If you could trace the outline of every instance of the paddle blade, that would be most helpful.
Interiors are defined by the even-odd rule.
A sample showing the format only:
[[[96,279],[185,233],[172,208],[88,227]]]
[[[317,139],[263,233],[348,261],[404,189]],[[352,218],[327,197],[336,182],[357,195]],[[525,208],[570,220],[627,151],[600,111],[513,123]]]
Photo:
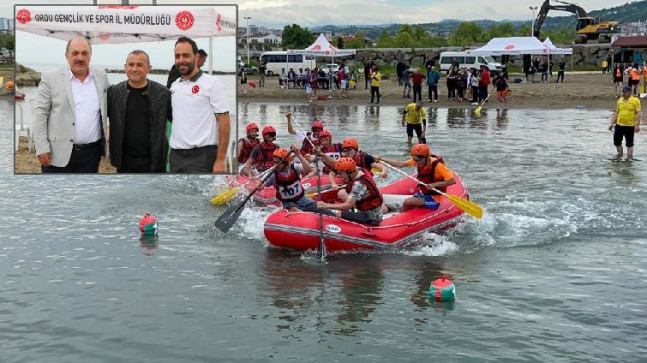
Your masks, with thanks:
[[[483,212],[482,208],[478,205],[468,200],[459,197],[454,195],[445,195],[451,201],[459,208],[465,212],[479,219],[482,218]]]
[[[216,220],[214,224],[216,228],[217,228],[224,233],[228,232],[243,212],[245,203],[246,203],[247,199],[246,200],[233,206],[229,208]]]
[[[234,187],[213,197],[211,200],[211,204],[214,205],[220,205],[224,204],[228,202],[235,197],[239,190],[239,188],[238,187]]]
[[[480,115],[483,105],[481,104],[474,110],[476,111],[474,111],[476,115]]]

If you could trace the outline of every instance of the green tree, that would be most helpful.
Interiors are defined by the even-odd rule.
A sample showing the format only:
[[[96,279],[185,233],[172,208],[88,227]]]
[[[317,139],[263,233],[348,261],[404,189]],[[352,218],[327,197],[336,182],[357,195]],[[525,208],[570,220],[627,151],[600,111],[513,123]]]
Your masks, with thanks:
[[[6,48],[12,51],[13,52],[15,47],[14,46],[14,37],[10,34],[1,34],[0,37],[0,47]]]
[[[284,27],[282,35],[283,47],[289,49],[301,49],[311,45],[314,40],[314,37],[307,28],[303,28],[296,24],[292,24]]]
[[[380,48],[388,48],[393,47],[394,42],[391,36],[389,36],[388,32],[384,29],[380,34],[377,39],[377,47]]]
[[[532,24],[528,23],[520,26],[517,30],[516,35],[519,36],[529,36],[531,33],[531,25]]]
[[[464,46],[469,45],[476,42],[482,41],[484,37],[482,36],[484,35],[481,26],[474,22],[462,22],[456,29],[454,33],[453,40],[454,44]]]
[[[495,24],[489,27],[486,33],[489,39],[499,37],[511,37],[515,35],[514,25],[511,23],[504,23],[500,24]]]
[[[351,39],[346,41],[345,46],[348,49],[355,49],[366,48],[365,35],[364,31],[358,31],[356,35]]]

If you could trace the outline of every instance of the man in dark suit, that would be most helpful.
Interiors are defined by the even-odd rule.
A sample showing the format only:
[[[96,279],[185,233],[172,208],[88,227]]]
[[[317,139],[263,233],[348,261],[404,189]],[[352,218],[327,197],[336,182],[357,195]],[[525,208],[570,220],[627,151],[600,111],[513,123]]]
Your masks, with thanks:
[[[111,164],[115,167],[119,173],[163,173],[166,169],[166,158],[168,150],[168,144],[166,138],[166,121],[171,118],[171,93],[165,86],[146,78],[151,69],[149,57],[143,50],[135,50],[128,54],[125,66],[125,70],[128,80],[112,86],[108,90],[108,116],[110,123],[109,144]]]
[[[71,40],[67,43],[65,55],[67,59],[68,66],[42,74],[33,111],[33,127],[36,152],[43,173],[97,173],[100,159],[107,154],[105,138],[107,126],[106,97],[108,83],[105,71],[90,66],[92,51],[91,45],[87,39],[79,37]]]

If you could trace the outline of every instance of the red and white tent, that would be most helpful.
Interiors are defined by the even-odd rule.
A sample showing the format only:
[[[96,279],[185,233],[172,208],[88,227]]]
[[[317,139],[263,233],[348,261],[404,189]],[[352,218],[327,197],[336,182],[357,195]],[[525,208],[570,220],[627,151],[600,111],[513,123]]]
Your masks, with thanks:
[[[551,38],[546,38],[543,43],[545,46],[549,48],[549,52],[554,55],[557,54],[565,55],[566,54],[573,54],[573,49],[571,48],[559,48],[553,44],[553,42],[549,39]]]
[[[504,55],[539,54],[548,55],[551,50],[535,37],[506,37],[504,38],[493,38],[484,47],[466,51],[467,53],[477,55],[491,55],[495,56]]]
[[[126,43],[148,41],[161,41],[185,36],[194,38],[207,37],[236,36],[236,26],[235,15],[225,15],[235,13],[235,7],[230,5],[212,6],[148,6],[126,5],[69,6],[16,5],[15,10],[15,26],[17,30],[65,40],[80,36],[87,38],[93,44]]]
[[[320,35],[313,44],[306,48],[302,50],[289,50],[288,53],[305,54],[316,56],[329,57],[340,57],[357,54],[356,53],[355,49],[339,49],[330,44],[323,34]]]

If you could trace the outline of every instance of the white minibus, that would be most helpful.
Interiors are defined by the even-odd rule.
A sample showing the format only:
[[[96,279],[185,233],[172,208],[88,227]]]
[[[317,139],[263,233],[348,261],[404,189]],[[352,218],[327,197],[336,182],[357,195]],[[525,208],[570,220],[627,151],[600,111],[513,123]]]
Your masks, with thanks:
[[[296,72],[298,72],[299,68],[312,68],[316,67],[316,62],[314,56],[301,54],[290,54],[286,51],[269,51],[261,54],[259,61],[259,66],[265,61],[266,69],[266,75],[270,76],[275,75],[280,75],[283,68],[286,74],[291,67]]]

